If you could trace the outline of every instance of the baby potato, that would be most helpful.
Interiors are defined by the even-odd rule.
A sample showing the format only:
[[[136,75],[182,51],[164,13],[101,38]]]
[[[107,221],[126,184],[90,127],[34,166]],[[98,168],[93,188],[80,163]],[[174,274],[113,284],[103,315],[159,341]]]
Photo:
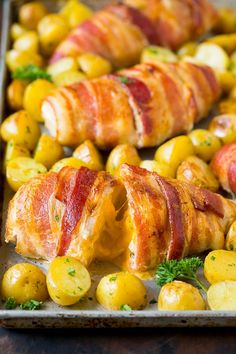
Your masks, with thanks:
[[[39,49],[39,41],[37,33],[34,31],[27,31],[27,32],[23,34],[14,42],[13,47],[16,50],[21,51],[32,52],[37,53]]]
[[[129,144],[120,144],[122,145],[118,145],[110,152],[106,165],[106,171],[107,171],[114,175],[119,175],[119,172],[121,165],[127,163],[135,166],[139,166],[141,162],[141,160],[135,147]]]
[[[28,30],[20,24],[18,23],[13,23],[10,28],[11,39],[14,41],[15,41]]]
[[[227,280],[232,280],[236,281],[236,252],[225,250],[215,250],[211,252],[209,252],[209,253],[205,259],[204,264],[204,274],[209,283],[212,284],[222,281]]]
[[[5,152],[4,161],[4,167],[5,169],[8,163],[8,162],[17,157],[30,157],[30,152],[25,146],[18,144],[17,144],[13,141],[9,141],[7,144]]]
[[[219,72],[218,70],[217,75],[217,76],[219,80],[221,87],[224,92],[228,94],[236,84],[236,76],[233,72],[229,71]]]
[[[31,64],[34,65],[41,67],[43,64],[43,58],[38,54],[33,52],[23,51],[12,49],[7,52],[6,57],[6,63],[8,67],[8,69],[12,72],[16,71],[17,68]]]
[[[201,310],[205,310],[206,306],[205,307],[205,302],[203,298],[198,289],[193,286],[192,285],[182,281],[172,281],[172,282],[165,284],[161,289],[158,300],[158,309],[164,311],[172,311]]]
[[[218,108],[220,114],[236,114],[236,101],[230,98],[228,99],[223,100],[219,103]]]
[[[161,176],[166,177],[170,177],[174,178],[175,174],[171,167],[165,163],[161,162],[158,162],[154,160],[145,160],[140,163],[140,167],[152,172],[156,172],[157,173]]]
[[[88,19],[93,15],[93,11],[87,6],[86,5],[81,3],[76,0],[69,0],[59,13],[66,19],[66,20],[70,28],[74,28],[75,27],[84,21]]]
[[[231,99],[236,101],[236,83],[232,88],[230,92],[230,97],[229,95],[230,99]],[[235,77],[236,79],[236,76]]]
[[[169,49],[157,46],[149,46],[145,48],[144,48],[141,55],[141,63],[149,63],[157,61],[170,62],[176,62],[178,61],[178,57],[176,56],[174,52],[173,52]]]
[[[236,32],[236,12],[232,7],[230,8],[222,8],[218,9],[218,14],[219,18],[216,25],[214,29],[216,33],[231,33]]]
[[[42,79],[37,79],[28,85],[25,91],[23,101],[23,105],[25,110],[29,113],[32,118],[39,122],[43,122],[43,118],[41,112],[41,106],[42,102],[51,92],[55,87],[52,83],[46,80]]]
[[[232,33],[234,34],[223,34],[216,36],[211,37],[208,39],[207,40],[208,43],[213,43],[220,46],[221,47],[229,54],[230,54],[235,51],[236,47],[236,33]]]
[[[51,76],[53,78],[58,75],[69,71],[77,71],[78,67],[78,64],[75,58],[70,57],[66,57],[59,60],[55,63],[48,66],[47,71]]]
[[[37,26],[40,20],[47,14],[47,10],[43,4],[41,4],[43,3],[38,1],[34,1],[28,3],[21,6],[19,12],[19,19],[20,23],[28,29],[33,30],[37,29]]]
[[[85,53],[81,55],[80,55],[77,60],[80,68],[85,75],[90,79],[111,73],[112,69],[112,67],[109,61],[98,55],[91,53]]]
[[[63,148],[56,140],[56,139],[50,136],[42,134],[40,138],[37,145],[34,154],[34,160],[42,164],[48,169],[49,169],[58,161],[64,157],[64,152]]]
[[[3,140],[7,142],[12,140],[16,143],[24,146],[30,150],[33,150],[40,136],[40,128],[37,122],[25,111],[21,110],[11,115],[6,119],[3,122],[1,126],[1,135]]]
[[[63,72],[53,77],[53,82],[54,82],[56,86],[60,87],[61,86],[65,86],[70,85],[74,83],[77,83],[81,81],[86,79],[86,76],[81,72],[77,70],[71,70],[73,71],[69,71]]]
[[[18,305],[30,300],[45,301],[48,299],[48,293],[46,283],[46,278],[44,274],[41,269],[34,265],[26,263],[20,263],[14,265],[8,269],[5,273],[3,277],[1,287],[3,299],[7,299],[9,297],[13,297]]]
[[[32,178],[42,173],[46,173],[47,171],[46,167],[40,163],[37,162],[33,159],[29,157],[17,157],[8,162],[8,163],[6,167],[6,179],[12,190],[16,192],[23,184],[27,182]]]
[[[198,60],[200,62],[204,64],[206,64],[210,66],[214,69],[216,69],[220,71],[224,71],[229,67],[230,61],[229,57],[225,50],[220,47],[219,45],[212,43],[201,43],[197,48],[194,58]]]
[[[84,162],[74,157],[68,157],[63,159],[62,159],[57,162],[52,166],[51,171],[58,172],[64,167],[68,166],[76,168],[79,168],[83,166],[89,168],[89,166]]]
[[[50,264],[46,280],[49,294],[52,300],[56,303],[63,306],[67,306],[72,305],[78,302],[88,291],[91,285],[91,281],[89,273],[85,267],[77,260],[71,257],[64,256],[55,258]]]
[[[141,310],[146,306],[147,302],[147,294],[146,289],[144,285],[141,280],[134,275],[128,272],[120,272],[107,275],[101,279],[97,287],[96,294],[97,301],[105,308],[109,310],[122,310],[123,305],[127,305],[133,310]]]
[[[50,56],[56,48],[61,41],[66,37],[69,31],[69,28],[65,20],[61,15],[57,14],[50,14],[43,17],[38,24],[38,29],[39,37],[41,48],[44,54],[48,56]]]
[[[173,138],[168,141],[160,146],[156,151],[155,156],[155,160],[160,163],[164,163],[170,166],[173,171],[174,175],[175,175],[178,167],[182,161],[183,161],[189,156],[194,154],[194,148],[192,143],[189,137],[187,136],[180,136]]]
[[[211,310],[226,311],[236,311],[236,281],[231,281],[227,280],[225,281],[219,282],[210,286],[207,293],[207,298],[208,304]]]
[[[215,153],[220,149],[221,145],[221,143],[219,139],[213,134],[209,131],[205,129],[196,129],[191,132],[188,135],[194,147],[194,150],[195,154],[203,160],[207,162],[211,160]]]
[[[197,46],[198,48],[198,43],[196,42],[189,42],[185,44],[178,50],[177,55],[182,59],[183,57],[190,56],[194,56],[196,52]]]
[[[104,170],[104,166],[103,164],[102,157],[98,150],[90,140],[86,140],[83,144],[79,145],[74,151],[72,156],[86,163],[87,167],[94,170]]]
[[[27,85],[24,81],[18,80],[13,80],[10,84],[7,89],[7,98],[8,104],[11,109],[16,111],[22,109],[23,107],[23,99],[25,90]]]
[[[236,253],[236,221],[234,221],[230,227],[226,237],[226,241],[225,245],[226,249],[230,251],[235,251]]]
[[[219,183],[215,176],[214,175],[210,167],[202,160],[195,156],[190,156],[179,165],[177,172],[177,179],[184,182],[188,182],[193,184],[199,187],[211,190],[211,191],[216,192],[219,188]]]
[[[226,115],[221,115],[217,116],[211,120],[208,130],[221,140],[223,144],[227,144],[236,141],[236,114],[224,114]]]

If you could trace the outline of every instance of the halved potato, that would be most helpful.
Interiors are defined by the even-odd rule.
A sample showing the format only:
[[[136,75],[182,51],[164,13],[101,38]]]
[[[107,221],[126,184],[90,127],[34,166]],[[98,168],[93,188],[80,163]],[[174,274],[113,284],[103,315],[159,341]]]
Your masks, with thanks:
[[[236,281],[236,252],[224,250],[213,250],[215,251],[210,252],[205,259],[204,264],[204,274],[209,283],[213,284],[222,281],[228,280],[232,280]]]
[[[228,281],[219,282],[210,286],[207,293],[207,298],[209,306],[211,310],[226,311],[236,311],[236,281],[232,281],[226,280]]]

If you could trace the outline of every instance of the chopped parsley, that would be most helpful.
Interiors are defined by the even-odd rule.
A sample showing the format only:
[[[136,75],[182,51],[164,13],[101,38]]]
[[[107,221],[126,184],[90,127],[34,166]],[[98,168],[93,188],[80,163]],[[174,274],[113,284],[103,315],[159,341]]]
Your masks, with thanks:
[[[75,276],[76,272],[76,270],[74,268],[70,267],[69,267],[67,271],[67,273],[71,276]]]
[[[36,80],[37,79],[44,79],[49,81],[52,82],[51,76],[44,70],[37,66],[31,64],[17,68],[15,72],[11,75],[13,79],[26,80],[31,82]]]
[[[217,258],[215,256],[211,256],[211,260],[213,261]]]
[[[127,77],[123,76],[117,76],[117,78],[120,82],[124,84],[128,84],[130,81],[131,80]]]
[[[116,281],[117,277],[118,276],[113,276],[109,278],[109,281],[112,282]]]
[[[9,309],[14,309],[18,306],[17,305],[16,301],[14,297],[8,297],[6,300],[5,304],[5,308],[11,310]]]
[[[123,304],[120,306],[120,310],[125,311],[132,311],[132,309],[129,305],[125,304]]]
[[[35,300],[31,299],[33,300],[29,300],[24,303],[20,305],[20,309],[23,310],[37,310],[41,309],[41,307],[43,303],[43,302]]]
[[[231,243],[229,247],[232,252],[234,249],[233,243],[232,245]]]
[[[55,218],[56,222],[59,222],[60,218],[59,215],[55,215]]]

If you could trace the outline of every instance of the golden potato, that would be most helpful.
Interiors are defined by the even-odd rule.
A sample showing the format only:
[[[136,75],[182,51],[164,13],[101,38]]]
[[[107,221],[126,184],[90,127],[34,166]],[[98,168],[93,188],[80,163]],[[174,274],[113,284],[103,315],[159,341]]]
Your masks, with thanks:
[[[34,160],[42,164],[48,169],[49,169],[58,161],[64,157],[64,152],[63,148],[56,140],[56,139],[50,136],[42,134],[40,138],[34,152]]]
[[[140,163],[140,167],[152,172],[156,172],[157,173],[161,176],[166,177],[170,177],[174,178],[175,174],[173,170],[170,166],[165,163],[161,162],[158,162],[154,160],[145,160]]]
[[[42,102],[52,91],[55,87],[52,83],[46,80],[42,79],[37,79],[28,85],[25,91],[23,101],[23,105],[25,110],[29,113],[32,118],[39,122],[43,122],[43,118],[41,112],[41,106]]]
[[[31,150],[33,150],[36,145],[38,140],[40,136],[40,128],[37,122],[25,111],[21,110],[11,115],[2,122],[1,129],[1,135],[3,140],[7,142],[11,140],[18,144],[22,145]]]
[[[46,280],[49,294],[52,300],[56,303],[63,306],[67,306],[72,305],[79,301],[88,291],[91,285],[91,281],[89,273],[85,267],[77,260],[71,257],[64,256],[55,258],[50,264]]]
[[[107,74],[108,74],[112,71],[112,67],[109,61],[98,55],[91,53],[87,53],[80,55],[77,60],[80,68],[85,75],[90,79],[101,76]]]
[[[236,281],[230,281],[226,280],[226,281],[219,282],[210,286],[207,293],[207,298],[208,304],[211,310],[226,311],[236,311]]]
[[[46,278],[44,274],[41,269],[34,265],[26,263],[20,263],[14,265],[7,270],[4,275],[2,280],[1,289],[3,298],[6,299],[13,296],[18,305],[30,300],[45,301],[48,299],[48,293],[46,283]]]
[[[220,46],[221,47],[229,54],[230,54],[236,50],[236,33],[232,33],[234,34],[223,34],[211,37],[208,39],[207,40],[208,43],[213,43]]]
[[[178,50],[177,55],[182,59],[184,57],[189,56],[193,56],[195,55],[198,44],[197,42],[189,42],[185,44]]]
[[[198,289],[191,285],[182,281],[173,281],[164,285],[161,289],[158,300],[158,309],[164,311],[170,311],[201,310],[205,310],[206,306],[205,307],[205,302],[203,298]]]
[[[221,140],[223,144],[232,143],[230,142],[236,141],[236,114],[224,114],[226,115],[221,115],[217,116],[211,120],[208,130]]]
[[[215,153],[220,149],[221,145],[221,143],[219,139],[209,131],[204,129],[196,129],[191,132],[188,135],[194,147],[194,150],[195,154],[203,160],[207,162],[211,160]]]
[[[48,56],[50,56],[54,51],[58,45],[67,35],[69,31],[69,28],[65,20],[61,15],[57,14],[50,14],[43,17],[38,24],[38,29],[39,37],[41,48],[44,54]]]
[[[231,33],[236,32],[236,11],[232,8],[221,8],[218,10],[219,18],[216,25],[215,26],[214,30],[219,33]]]
[[[197,47],[196,52],[194,58],[200,62],[204,64],[206,64],[210,66],[214,69],[216,69],[220,71],[224,71],[225,70],[229,67],[230,61],[229,57],[225,50],[218,45],[213,43],[208,43],[206,42],[201,44]]]
[[[23,34],[15,41],[13,45],[13,49],[20,51],[32,52],[37,53],[39,49],[39,39],[37,33],[34,31],[28,31]]]
[[[223,100],[219,103],[218,108],[220,114],[236,114],[236,101],[230,98],[228,99]]]
[[[62,159],[57,162],[52,166],[51,171],[58,172],[63,168],[63,167],[68,166],[76,168],[79,168],[83,166],[85,167],[89,167],[88,166],[85,162],[78,159],[74,157],[69,157]]]
[[[33,159],[29,157],[17,157],[9,161],[6,167],[6,178],[8,183],[12,189],[12,190],[16,192],[23,184],[27,182],[32,178],[42,173],[46,173],[47,171],[46,167],[40,163],[37,162]]]
[[[181,163],[177,170],[177,179],[184,182],[188,182],[193,184],[199,187],[211,190],[211,191],[216,192],[219,188],[219,183],[215,176],[214,175],[210,167],[202,160],[195,156],[190,156],[187,158]]]
[[[56,76],[62,73],[64,73],[70,71],[77,71],[78,67],[78,64],[76,59],[72,57],[65,57],[48,66],[47,71],[50,75],[51,75],[52,79]]]
[[[81,81],[86,79],[86,76],[82,73],[77,70],[73,71],[69,71],[63,72],[53,77],[53,82],[54,82],[56,86],[66,86],[71,84],[80,82]]]
[[[141,55],[141,63],[149,63],[157,61],[170,62],[176,62],[178,61],[178,57],[170,49],[157,46],[149,46],[145,48],[144,48]]]
[[[30,157],[30,152],[25,146],[18,144],[17,144],[13,141],[9,141],[7,144],[5,152],[4,161],[4,167],[5,169],[8,163],[8,162],[17,157]]]
[[[135,166],[139,166],[141,162],[141,160],[135,147],[129,144],[120,144],[122,145],[118,145],[110,152],[106,165],[106,171],[110,172],[110,173],[115,175],[119,175],[119,172],[121,165],[127,163]]]
[[[235,84],[232,88],[230,92],[230,97],[229,95],[230,99],[231,99],[236,101],[236,82]],[[236,74],[235,77],[236,79]]]
[[[147,294],[146,289],[144,285],[141,280],[134,275],[128,272],[120,272],[107,275],[101,279],[97,287],[96,294],[97,301],[105,308],[109,310],[122,310],[124,305],[128,305],[131,309],[136,310],[141,310],[146,306],[147,302]]]
[[[8,104],[10,108],[16,111],[22,109],[23,107],[23,99],[25,90],[27,85],[26,82],[19,80],[13,80],[10,84],[7,89],[7,98]]]
[[[12,49],[7,52],[6,57],[6,63],[8,67],[8,69],[12,72],[16,71],[17,68],[31,64],[34,65],[41,67],[43,64],[43,58],[38,54],[33,52],[23,51]]]
[[[20,24],[18,23],[13,23],[10,28],[11,39],[14,41],[16,40],[28,30]]]
[[[236,84],[236,76],[233,72],[229,71],[224,71],[220,72],[217,72],[217,76],[219,80],[221,87],[222,88],[224,92],[228,94]]]
[[[235,251],[236,253],[236,221],[234,221],[232,225],[230,227],[226,237],[226,241],[225,245],[226,249],[230,251]]]
[[[43,4],[41,4],[43,3],[38,1],[34,1],[25,4],[20,7],[19,14],[19,22],[28,29],[34,30],[37,29],[37,26],[40,20],[47,14],[47,10]]]
[[[104,170],[104,165],[102,159],[102,157],[98,150],[90,140],[86,140],[83,144],[79,145],[73,152],[73,156],[81,161],[85,162],[86,166],[91,169],[96,170]]]
[[[86,5],[81,3],[76,0],[69,0],[60,12],[61,14],[66,20],[70,28],[74,28],[75,27],[84,21],[88,19],[93,15],[93,11],[87,6]]]
[[[211,252],[210,252],[205,259],[204,264],[204,274],[209,283],[213,284],[221,281],[228,280],[236,280],[236,252],[224,250],[215,250]]]
[[[155,156],[155,160],[160,163],[164,163],[170,166],[173,171],[175,176],[178,167],[182,161],[183,161],[189,156],[194,154],[194,148],[192,143],[188,136],[179,136],[174,138],[173,138],[168,141],[160,146],[156,151]]]

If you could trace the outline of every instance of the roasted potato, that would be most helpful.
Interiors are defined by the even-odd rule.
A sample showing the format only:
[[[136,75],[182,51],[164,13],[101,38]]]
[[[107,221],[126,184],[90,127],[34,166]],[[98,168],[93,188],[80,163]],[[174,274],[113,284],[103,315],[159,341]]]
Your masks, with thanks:
[[[18,23],[13,23],[10,28],[10,32],[12,41],[15,41],[22,35],[26,32],[27,32],[27,29],[25,27]]]
[[[223,71],[219,72],[218,70],[217,74],[221,87],[224,92],[228,94],[233,88],[236,84],[236,76],[233,72],[229,71]]]
[[[216,25],[215,26],[214,30],[218,33],[231,33],[236,32],[236,11],[232,8],[220,8],[218,11],[219,18]]]
[[[170,49],[157,46],[149,46],[145,48],[144,48],[141,55],[141,63],[149,63],[157,61],[170,62],[177,62],[178,60],[178,58],[175,53],[170,50]]]
[[[39,122],[43,122],[43,118],[41,112],[41,106],[42,102],[50,93],[55,87],[52,83],[46,80],[42,79],[37,79],[28,85],[25,91],[23,101],[23,105],[25,110],[29,113],[32,118]]]
[[[57,162],[52,166],[51,170],[55,172],[59,172],[63,167],[68,166],[76,168],[79,168],[83,166],[86,167],[88,167],[86,163],[74,157],[69,157],[62,159]]]
[[[10,297],[14,298],[17,304],[22,304],[29,300],[44,301],[48,300],[48,293],[46,283],[46,278],[44,274],[41,269],[34,265],[26,263],[20,263],[12,266],[6,271],[3,277],[1,287],[2,295],[5,300]]]
[[[236,311],[236,281],[230,281],[226,280],[226,281],[219,282],[214,284],[209,287],[207,294],[207,298],[208,304],[211,310],[226,311]]]
[[[229,96],[231,99],[236,101],[236,83],[232,88],[230,92],[230,96]]]
[[[7,142],[11,140],[16,143],[24,146],[30,150],[34,149],[40,136],[40,128],[37,122],[25,111],[21,110],[11,115],[6,119],[3,122],[1,126],[1,135],[3,140]]]
[[[213,43],[201,43],[197,48],[194,58],[200,62],[206,64],[210,66],[214,69],[216,69],[220,71],[224,71],[229,67],[230,61],[229,57],[225,50],[218,45]]]
[[[156,172],[157,173],[161,176],[166,177],[170,177],[174,178],[175,174],[173,169],[168,165],[167,164],[162,162],[158,162],[154,160],[145,160],[140,163],[140,167],[152,172]]]
[[[225,248],[230,251],[235,251],[236,253],[236,221],[234,221],[232,225],[231,225],[227,234],[226,239]]]
[[[6,63],[8,67],[8,69],[12,72],[16,71],[17,68],[31,64],[41,67],[43,64],[43,58],[38,54],[33,52],[23,51],[12,49],[7,52],[6,57]]]
[[[121,165],[126,163],[131,164],[136,166],[140,166],[141,160],[135,147],[129,144],[120,144],[122,145],[118,145],[110,152],[106,165],[106,170],[112,174],[118,176]]]
[[[79,145],[73,152],[73,156],[81,161],[85,162],[85,163],[90,169],[97,170],[104,170],[104,166],[101,155],[97,149],[94,145],[90,140],[86,140],[83,144]]]
[[[56,139],[50,136],[42,134],[40,138],[37,145],[34,154],[34,160],[42,164],[48,169],[49,169],[58,161],[64,157],[64,152],[63,148],[56,140]]]
[[[147,294],[146,289],[144,285],[141,280],[134,275],[128,272],[120,272],[111,274],[110,274],[102,278],[99,283],[96,292],[96,297],[98,302],[105,308],[109,310],[122,310],[124,305],[128,305],[130,309],[137,310],[141,310],[146,306],[147,302]]]
[[[203,129],[196,129],[191,132],[188,135],[194,147],[194,151],[197,156],[203,160],[207,162],[211,160],[215,153],[219,150],[221,146],[221,142],[220,141],[214,134],[207,130]]]
[[[53,77],[53,82],[54,82],[56,86],[64,86],[79,82],[86,79],[86,75],[81,72],[77,70],[73,71],[69,71],[63,72]]]
[[[88,19],[93,15],[93,11],[87,6],[86,5],[81,3],[76,0],[69,0],[59,13],[66,19],[66,20],[70,28],[74,28],[75,27],[84,21]]]
[[[164,163],[170,166],[173,171],[174,175],[175,175],[178,167],[181,163],[183,161],[189,156],[194,154],[194,148],[192,143],[188,136],[179,136],[174,138],[173,138],[168,141],[160,146],[156,151],[155,156],[155,160],[160,163]]]
[[[219,188],[219,183],[215,176],[214,175],[210,167],[202,160],[195,156],[190,156],[179,165],[177,172],[177,179],[184,182],[188,182],[193,184],[199,187],[211,190],[211,191],[216,192]]]
[[[27,182],[32,178],[42,173],[46,173],[47,171],[46,167],[40,163],[37,162],[33,159],[29,157],[16,157],[8,162],[6,166],[6,179],[12,190],[16,192],[23,184]]]
[[[13,45],[13,49],[18,50],[16,51],[21,51],[37,53],[39,49],[39,39],[37,33],[34,31],[28,31],[23,34],[15,41]]]
[[[194,56],[196,52],[197,46],[198,48],[198,43],[196,42],[189,42],[185,44],[178,50],[177,55],[178,53],[178,55],[181,59],[187,56]]]
[[[219,103],[218,108],[220,114],[236,114],[236,100],[230,98],[228,99],[223,100]]]
[[[10,84],[7,89],[7,98],[8,104],[11,109],[15,111],[20,110],[23,108],[23,99],[25,90],[27,86],[27,84],[25,81],[17,80],[13,80]]]
[[[210,252],[205,259],[204,264],[204,274],[209,283],[213,284],[221,281],[228,280],[232,280],[236,281],[236,252],[224,250],[215,250],[211,252]]]
[[[90,79],[101,76],[107,74],[108,74],[112,71],[112,67],[109,61],[98,55],[91,53],[87,53],[80,55],[77,60],[80,68],[85,75]]]
[[[182,281],[173,281],[170,283],[166,283],[161,289],[158,300],[158,309],[164,311],[175,311],[196,310],[205,310],[206,306],[205,307],[205,302],[203,298],[198,289],[191,285]]]
[[[71,257],[64,256],[55,258],[51,263],[48,270],[47,279],[47,285],[49,294],[52,300],[56,303],[63,306],[67,306],[72,305],[78,302],[88,291],[91,285],[91,281],[89,273],[85,267],[77,260]]]
[[[13,141],[9,141],[7,144],[5,151],[4,162],[4,167],[5,169],[7,165],[9,161],[10,161],[17,157],[30,157],[30,152],[25,146],[18,144],[17,144]]]
[[[40,20],[47,14],[47,10],[43,4],[43,3],[38,1],[34,1],[25,4],[20,7],[19,14],[19,20],[20,24],[21,24],[28,29],[33,30],[37,29],[37,26]]]
[[[51,75],[52,79],[62,73],[64,73],[70,71],[77,71],[78,67],[78,64],[76,58],[69,57],[65,57],[48,66],[47,71],[50,75]]]
[[[212,119],[208,128],[210,132],[214,134],[215,136],[221,140],[223,144],[232,143],[230,142],[236,141],[236,114],[226,114],[224,115],[219,115]]]
[[[232,33],[234,34],[222,34],[217,36],[211,37],[207,40],[208,43],[212,43],[220,46],[221,47],[229,54],[233,53],[236,49],[236,33]]]

